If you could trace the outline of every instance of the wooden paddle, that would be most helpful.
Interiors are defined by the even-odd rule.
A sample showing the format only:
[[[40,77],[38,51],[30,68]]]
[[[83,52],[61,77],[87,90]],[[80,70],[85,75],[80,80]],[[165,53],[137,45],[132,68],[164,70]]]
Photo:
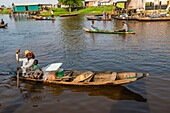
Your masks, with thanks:
[[[82,28],[86,31],[90,31],[90,30],[86,28]]]
[[[17,75],[17,87],[19,87],[19,74],[20,70],[19,66],[20,68],[19,57],[20,50],[17,50],[16,53],[18,53],[18,57],[17,62],[18,62]]]

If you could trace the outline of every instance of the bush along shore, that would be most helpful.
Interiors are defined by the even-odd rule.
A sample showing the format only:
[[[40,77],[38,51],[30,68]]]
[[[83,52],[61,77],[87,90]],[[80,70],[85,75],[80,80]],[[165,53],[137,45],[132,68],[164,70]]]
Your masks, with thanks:
[[[0,10],[0,14],[9,14],[10,12],[10,10],[6,9],[2,9],[4,10]]]

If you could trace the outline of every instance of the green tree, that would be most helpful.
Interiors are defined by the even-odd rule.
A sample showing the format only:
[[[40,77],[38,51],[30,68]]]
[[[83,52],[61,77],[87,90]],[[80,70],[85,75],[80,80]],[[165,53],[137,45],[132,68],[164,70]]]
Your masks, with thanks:
[[[58,2],[64,5],[68,5],[69,6],[69,10],[71,13],[71,7],[78,6],[82,6],[82,0],[58,0]]]

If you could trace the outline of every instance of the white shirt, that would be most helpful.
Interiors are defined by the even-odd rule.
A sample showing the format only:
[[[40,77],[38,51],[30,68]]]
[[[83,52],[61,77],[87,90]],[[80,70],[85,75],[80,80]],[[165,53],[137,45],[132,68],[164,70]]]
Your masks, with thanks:
[[[17,53],[16,55],[16,59],[18,62],[18,57],[19,59],[19,62],[23,62],[21,69],[22,67],[22,73],[26,73],[26,70],[31,68],[32,65],[33,67],[34,59],[27,60],[29,59],[25,58],[21,58],[20,59],[18,54]]]
[[[128,30],[127,24],[124,24],[123,29],[125,29],[126,33]]]

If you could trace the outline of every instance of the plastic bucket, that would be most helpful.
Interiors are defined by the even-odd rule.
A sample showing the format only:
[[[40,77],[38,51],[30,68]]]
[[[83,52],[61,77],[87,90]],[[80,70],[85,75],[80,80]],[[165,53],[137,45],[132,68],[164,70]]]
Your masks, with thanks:
[[[64,69],[60,68],[57,73],[58,77],[60,78],[64,76]]]

